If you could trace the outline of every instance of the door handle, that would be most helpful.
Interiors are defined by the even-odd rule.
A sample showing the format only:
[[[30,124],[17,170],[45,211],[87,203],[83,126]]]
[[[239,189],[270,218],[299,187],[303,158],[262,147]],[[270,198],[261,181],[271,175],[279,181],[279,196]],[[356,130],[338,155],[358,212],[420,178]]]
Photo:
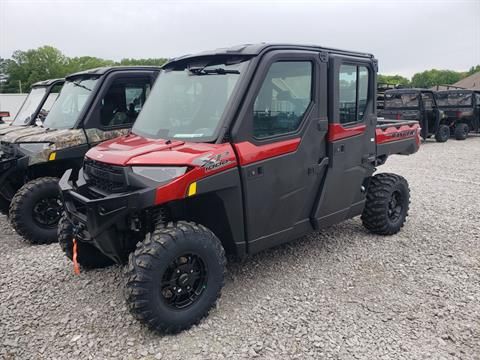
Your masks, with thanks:
[[[318,175],[322,173],[322,169],[326,166],[327,166],[329,162],[329,158],[327,156],[320,161],[320,163],[310,167],[307,169],[307,173],[309,176],[312,175]]]
[[[261,166],[257,166],[259,167],[249,168],[247,171],[247,177],[249,178],[261,176],[263,175],[263,167]]]

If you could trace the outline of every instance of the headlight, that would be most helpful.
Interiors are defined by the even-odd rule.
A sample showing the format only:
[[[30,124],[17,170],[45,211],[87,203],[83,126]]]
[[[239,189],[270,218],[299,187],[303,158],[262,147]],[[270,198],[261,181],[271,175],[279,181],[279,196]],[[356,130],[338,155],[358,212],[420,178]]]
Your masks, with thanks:
[[[133,166],[132,171],[136,174],[160,183],[169,181],[186,173],[187,167],[166,167],[144,166]]]
[[[18,146],[22,149],[28,151],[26,152],[34,153],[38,153],[45,150],[49,149],[50,150],[55,150],[55,148],[51,143],[43,142],[39,142],[37,143],[19,143]]]

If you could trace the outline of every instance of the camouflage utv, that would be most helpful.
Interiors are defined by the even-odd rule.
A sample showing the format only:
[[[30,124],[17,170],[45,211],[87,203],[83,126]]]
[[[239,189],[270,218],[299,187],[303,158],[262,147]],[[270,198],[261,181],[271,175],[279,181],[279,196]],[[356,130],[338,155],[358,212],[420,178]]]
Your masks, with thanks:
[[[0,125],[0,136],[7,134],[7,133],[21,130],[30,125],[40,125],[45,119],[56,98],[56,94],[60,91],[64,83],[65,79],[51,79],[32,84],[31,90],[18,111],[13,121],[9,124],[4,124]]]
[[[30,127],[20,131],[9,132],[0,137],[2,154],[0,156],[0,196],[9,203],[9,217],[12,225],[19,234],[32,243],[48,243],[56,240],[57,224],[63,209],[58,187],[58,178],[69,168],[80,169],[84,155],[89,148],[105,140],[111,139],[127,133],[131,127],[142,107],[153,83],[160,69],[156,67],[146,67],[130,66],[128,67],[107,67],[85,71],[68,76],[58,98],[41,126]]]

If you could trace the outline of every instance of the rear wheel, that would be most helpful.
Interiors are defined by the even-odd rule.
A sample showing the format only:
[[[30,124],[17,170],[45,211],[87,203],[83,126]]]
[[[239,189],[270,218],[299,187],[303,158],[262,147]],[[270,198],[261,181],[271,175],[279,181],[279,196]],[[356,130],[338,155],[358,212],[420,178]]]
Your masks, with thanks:
[[[450,128],[446,125],[440,125],[435,134],[435,138],[437,142],[445,142],[449,139],[450,135]]]
[[[128,278],[126,287],[127,301],[130,309],[134,316],[154,330],[164,333],[174,333],[186,329],[199,322],[215,304],[221,292],[224,282],[224,276],[226,260],[224,250],[218,238],[204,226],[182,221],[174,224],[157,224],[155,231],[143,241],[138,243],[135,252],[130,255],[127,271]]]
[[[77,241],[77,260],[80,265],[85,268],[100,268],[112,265],[115,263],[110,259],[93,246],[89,244],[79,241]],[[63,215],[60,220],[58,226],[58,240],[61,248],[67,257],[71,260],[73,260],[73,225],[66,215]]]
[[[455,126],[454,136],[455,135],[456,140],[465,140],[467,137],[469,132],[469,128],[468,124],[464,123],[460,123]]]
[[[22,186],[13,197],[10,206],[9,214],[11,223],[17,233],[33,244],[45,244],[57,241],[57,225],[63,210],[63,206],[60,195],[57,178],[49,177],[43,177],[31,181]]]
[[[408,184],[405,178],[398,175],[387,173],[381,173],[372,177],[368,189],[365,208],[361,217],[364,226],[371,232],[382,235],[390,235],[398,233],[403,226],[408,215],[410,194]]]

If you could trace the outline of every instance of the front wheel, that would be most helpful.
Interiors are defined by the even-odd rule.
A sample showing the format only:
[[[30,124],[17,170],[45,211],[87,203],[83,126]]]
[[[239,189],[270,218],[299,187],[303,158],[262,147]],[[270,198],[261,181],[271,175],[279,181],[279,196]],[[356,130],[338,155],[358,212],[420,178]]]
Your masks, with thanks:
[[[19,235],[23,236],[26,240],[33,244],[45,244],[57,241],[57,225],[62,213],[63,209],[57,178],[49,177],[41,177],[33,180],[27,183],[20,188],[13,197],[10,205],[9,214],[10,220],[12,225]]]
[[[442,143],[447,141],[449,139],[450,135],[450,128],[446,125],[440,125],[435,134],[435,140]]]
[[[155,231],[143,241],[138,243],[135,252],[130,255],[127,271],[128,278],[126,287],[127,303],[135,317],[153,329],[162,333],[175,333],[188,328],[200,321],[216,303],[224,283],[224,276],[226,261],[224,250],[218,238],[209,230],[203,226],[188,222],[181,221],[177,223],[157,224]]]
[[[113,260],[107,257],[92,245],[84,242],[77,241],[77,261],[82,267],[90,269],[107,267],[114,264]],[[58,240],[61,248],[65,255],[71,260],[73,260],[74,245],[73,241],[74,237],[73,225],[66,215],[64,214],[61,218],[58,225]]]
[[[382,173],[376,175],[371,178],[367,194],[365,207],[361,217],[364,226],[371,232],[382,235],[392,235],[398,233],[403,226],[408,215],[410,194],[409,188],[406,179],[398,175],[387,173]]]

